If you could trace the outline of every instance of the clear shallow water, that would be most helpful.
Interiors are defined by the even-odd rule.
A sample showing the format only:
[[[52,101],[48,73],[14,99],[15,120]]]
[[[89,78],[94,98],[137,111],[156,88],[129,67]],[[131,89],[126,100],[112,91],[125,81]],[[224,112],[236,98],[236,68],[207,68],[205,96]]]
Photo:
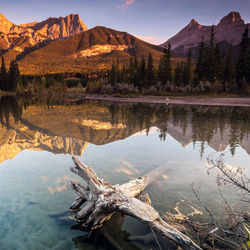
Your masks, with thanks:
[[[177,203],[183,200],[191,202],[196,209],[204,213],[203,217],[196,216],[203,221],[207,216],[191,191],[190,184],[194,183],[199,190],[200,197],[212,210],[220,214],[223,206],[215,181],[217,173],[207,174],[207,156],[225,151],[227,164],[233,167],[242,166],[249,175],[250,131],[250,112],[248,108],[189,107],[156,105],[139,105],[80,101],[66,102],[65,106],[55,100],[53,106],[41,102],[37,107],[33,101],[17,100],[4,100],[5,105],[11,103],[8,114],[5,109],[0,110],[2,125],[0,134],[0,249],[111,249],[110,245],[97,235],[88,241],[81,241],[78,237],[87,234],[81,231],[70,229],[75,223],[68,218],[67,209],[76,197],[69,185],[69,179],[78,179],[68,170],[72,163],[71,154],[78,155],[80,159],[93,168],[100,177],[114,184],[123,183],[135,177],[146,175],[150,176],[150,183],[145,192],[149,194],[155,208],[164,216],[168,212],[172,212]],[[119,219],[113,220],[117,233],[114,238],[128,249],[158,249],[154,241],[127,241],[128,236],[145,235],[148,240],[150,230],[136,220],[126,218],[124,222]],[[230,187],[223,190],[229,202],[243,208],[235,192]],[[184,202],[183,214],[191,208]],[[20,110],[17,115],[15,110]]]

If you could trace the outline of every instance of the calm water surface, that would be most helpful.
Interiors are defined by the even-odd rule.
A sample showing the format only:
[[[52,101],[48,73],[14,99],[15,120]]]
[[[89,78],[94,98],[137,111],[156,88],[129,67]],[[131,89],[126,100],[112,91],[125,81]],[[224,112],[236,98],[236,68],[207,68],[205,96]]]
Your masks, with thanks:
[[[177,206],[184,215],[192,211],[190,204],[199,212],[194,219],[204,220],[209,219],[191,190],[191,184],[198,188],[200,197],[219,218],[223,211],[223,205],[216,184],[216,173],[207,174],[207,157],[225,153],[225,164],[234,168],[239,166],[246,169],[246,174],[250,173],[250,109],[237,107],[175,106],[170,105],[128,104],[95,101],[73,100],[26,100],[3,97],[0,100],[0,119],[1,123],[0,134],[0,249],[113,249],[111,244],[106,240],[102,232],[96,232],[91,239],[85,240],[86,233],[74,227],[75,223],[67,217],[72,214],[66,211],[76,196],[69,186],[69,179],[79,179],[68,170],[72,163],[71,154],[76,155],[95,170],[100,177],[114,184],[123,183],[139,176],[146,175],[150,177],[150,183],[145,192],[149,194],[153,204],[163,217],[173,212]],[[136,220],[117,216],[104,229],[125,249],[158,249],[149,229]],[[244,204],[240,203],[237,191],[224,187],[223,192],[228,201],[241,209],[247,209]],[[165,247],[169,244],[160,239]]]

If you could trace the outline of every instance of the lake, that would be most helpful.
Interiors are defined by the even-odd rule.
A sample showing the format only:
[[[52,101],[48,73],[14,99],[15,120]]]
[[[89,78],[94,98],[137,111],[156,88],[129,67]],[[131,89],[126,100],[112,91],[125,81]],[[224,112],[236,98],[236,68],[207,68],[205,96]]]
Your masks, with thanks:
[[[111,237],[126,249],[158,249],[149,229],[135,219],[117,216],[110,221],[105,230],[100,230],[88,239],[85,232],[77,228],[75,222],[68,217],[72,215],[68,210],[76,196],[70,185],[70,179],[80,179],[68,170],[73,163],[70,155],[75,155],[95,170],[99,177],[114,184],[126,182],[136,177],[146,175],[150,177],[150,183],[143,193],[148,193],[154,206],[161,214],[163,218],[169,218],[169,213],[176,214],[178,210],[183,217],[195,211],[193,220],[208,221],[209,217],[191,189],[191,184],[198,190],[200,198],[219,219],[223,213],[223,203],[216,184],[216,170],[208,174],[207,157],[218,157],[222,152],[225,156],[225,164],[232,168],[243,167],[248,175],[250,171],[250,107],[220,107],[156,104],[138,104],[75,99],[25,99],[10,97],[0,97],[0,250],[25,249],[113,249],[112,242],[107,238]],[[240,200],[238,191],[229,187],[223,187],[223,193],[230,204],[242,209],[248,209]],[[162,242],[166,247],[169,242]]]

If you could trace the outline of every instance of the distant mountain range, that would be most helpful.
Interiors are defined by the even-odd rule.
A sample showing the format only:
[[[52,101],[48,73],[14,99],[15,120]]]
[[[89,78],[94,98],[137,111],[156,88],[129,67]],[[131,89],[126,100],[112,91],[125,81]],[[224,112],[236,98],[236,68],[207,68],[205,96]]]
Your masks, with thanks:
[[[172,48],[173,54],[176,56],[182,56],[180,57],[186,56],[189,49],[190,49],[195,53],[203,37],[206,44],[210,38],[210,34],[212,26],[205,26],[200,24],[193,18],[190,23],[184,28],[174,36],[161,45],[161,47],[164,47],[170,43]],[[216,42],[219,43],[221,48],[227,48],[231,45],[236,46],[240,43],[242,35],[247,25],[250,27],[250,24],[247,24],[246,25],[239,12],[230,12],[227,16],[223,17],[217,25],[214,25],[215,37]]]
[[[104,27],[98,26],[89,30],[83,22],[78,14],[72,14],[65,17],[51,18],[41,22],[34,22],[25,24],[17,25],[8,20],[8,19],[0,13],[0,55],[3,55],[7,63],[11,60],[16,59],[19,63],[22,73],[52,73],[70,71],[82,71],[83,67],[87,70],[96,70],[106,68],[117,58],[124,62],[128,61],[131,56],[147,57],[150,52],[157,63],[161,54],[162,48],[171,42],[174,56],[185,57],[189,49],[193,50],[195,54],[203,36],[206,43],[209,40],[211,27],[201,25],[194,19],[183,29],[173,37],[160,46],[153,45],[137,38],[125,32],[118,31]],[[246,25],[238,12],[232,12],[221,20],[218,25],[215,25],[215,40],[221,44],[221,47],[227,48],[231,45],[236,46],[240,43],[241,37]]]
[[[21,67],[22,73],[52,73],[66,71],[82,71],[83,66],[88,70],[96,70],[110,66],[117,57],[124,61],[128,61],[131,56],[143,57],[143,55],[147,56],[151,52],[156,60],[159,60],[162,49],[158,46],[147,43],[125,32],[122,32],[100,26],[88,30],[86,26],[82,21],[79,15],[72,14],[63,18],[48,18],[47,20],[37,23],[36,22],[19,25],[15,25],[2,15],[0,15],[0,52],[4,57],[8,64],[11,60],[17,59]]]

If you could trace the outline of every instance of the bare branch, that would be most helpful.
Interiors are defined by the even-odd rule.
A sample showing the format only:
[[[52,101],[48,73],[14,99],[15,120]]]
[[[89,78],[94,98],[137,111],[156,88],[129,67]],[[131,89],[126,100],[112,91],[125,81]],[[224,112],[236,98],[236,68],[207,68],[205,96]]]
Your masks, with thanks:
[[[239,167],[237,168],[230,168],[225,165],[224,160],[224,154],[220,154],[220,156],[216,158],[208,157],[207,159],[209,167],[208,168],[208,173],[213,169],[217,169],[220,171],[217,175],[217,181],[218,185],[220,185],[225,184],[223,185],[229,184],[234,186],[247,193],[248,194],[250,194],[250,190],[248,186],[249,186],[250,180],[245,174],[243,169]]]
[[[194,185],[193,184],[189,185],[191,186],[191,189],[194,194],[195,195],[197,199],[200,203],[205,209],[209,215],[211,219],[211,223],[214,225],[215,225],[213,216],[209,209],[207,207],[201,200],[199,197],[198,193],[197,192],[194,188]]]

